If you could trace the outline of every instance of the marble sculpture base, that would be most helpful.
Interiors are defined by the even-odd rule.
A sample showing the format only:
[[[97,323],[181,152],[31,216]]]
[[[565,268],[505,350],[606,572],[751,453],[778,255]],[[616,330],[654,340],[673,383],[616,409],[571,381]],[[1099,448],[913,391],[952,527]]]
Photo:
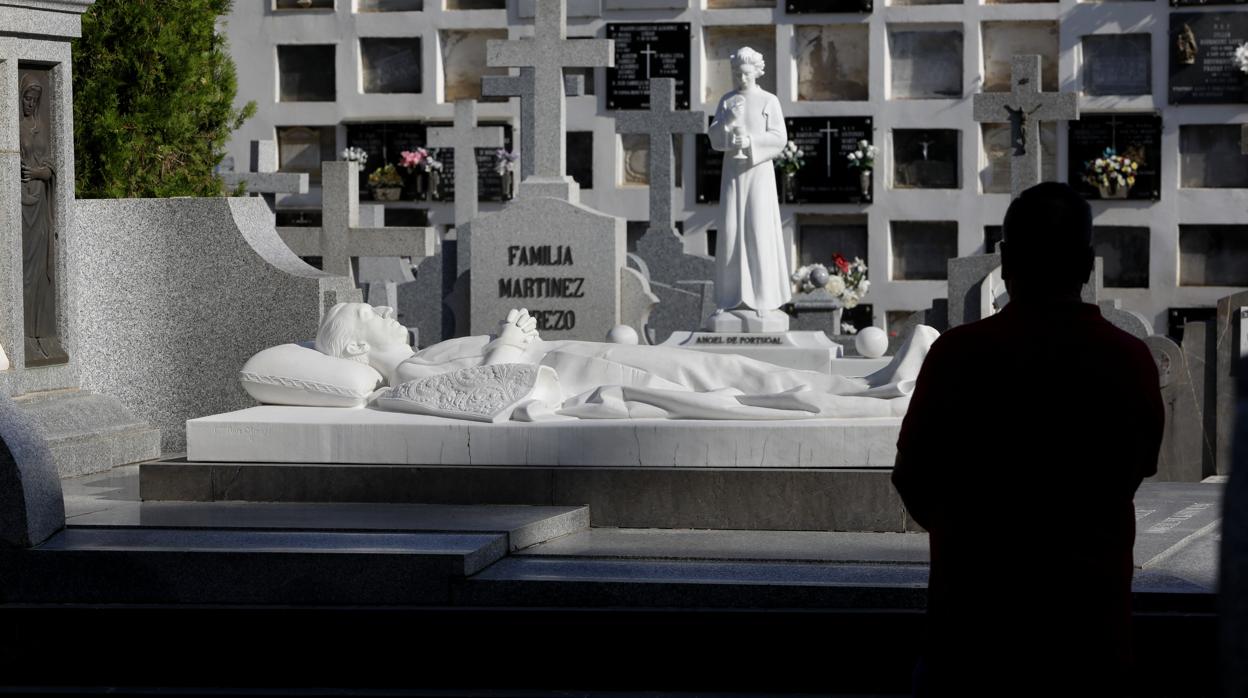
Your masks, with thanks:
[[[662,345],[709,352],[738,354],[789,368],[850,376],[864,376],[887,365],[889,359],[841,359],[844,348],[830,339],[821,331],[749,332],[700,332],[674,332]]]

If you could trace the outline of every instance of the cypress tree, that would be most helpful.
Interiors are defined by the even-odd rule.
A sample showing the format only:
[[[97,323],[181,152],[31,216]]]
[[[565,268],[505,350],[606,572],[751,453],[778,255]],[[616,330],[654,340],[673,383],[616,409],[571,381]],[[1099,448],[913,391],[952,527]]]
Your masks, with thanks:
[[[118,198],[222,195],[221,181],[214,171],[223,158],[230,134],[255,112],[254,102],[240,109],[234,107],[237,85],[235,69],[225,37],[217,31],[217,20],[229,11],[233,0],[98,0],[83,16],[82,37],[74,41],[74,120],[77,196],[83,198]]]

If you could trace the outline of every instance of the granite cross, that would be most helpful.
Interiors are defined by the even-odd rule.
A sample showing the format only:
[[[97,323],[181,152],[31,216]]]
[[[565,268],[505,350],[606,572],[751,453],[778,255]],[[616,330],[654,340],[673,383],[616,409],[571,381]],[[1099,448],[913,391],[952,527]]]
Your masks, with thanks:
[[[273,210],[275,206],[275,195],[288,193],[293,194],[306,194],[308,190],[309,178],[306,173],[278,173],[279,162],[277,142],[270,140],[256,140],[251,142],[250,153],[250,172],[223,171],[220,175],[226,192],[232,192],[241,184],[247,193],[261,195]]]
[[[647,134],[649,138],[649,229],[670,229],[674,228],[672,213],[673,164],[672,135],[679,133],[699,134],[708,131],[706,113],[675,109],[676,81],[671,78],[650,78],[650,110],[618,111],[616,118],[616,132],[623,134]]]
[[[532,68],[534,77],[534,150],[531,155],[534,167],[533,178],[549,181],[562,186],[567,185],[566,169],[564,67],[612,67],[614,63],[614,42],[610,40],[589,39],[571,40],[566,39],[566,0],[537,0],[534,38],[507,40],[490,40],[487,45],[487,64],[492,67]]]
[[[456,227],[469,222],[478,215],[478,177],[476,148],[501,148],[505,146],[502,130],[499,126],[485,127],[477,126],[477,101],[470,99],[463,99],[455,102],[454,123],[452,127],[433,127],[428,130],[427,145],[439,148],[452,148],[454,152],[454,211]]]
[[[973,96],[973,119],[978,122],[1010,122],[1014,149],[1011,162],[1011,196],[1016,199],[1024,190],[1041,182],[1040,143],[1039,125],[1041,121],[1075,120],[1079,117],[1078,98],[1074,93],[1041,93],[1041,58],[1037,55],[1014,55],[1011,61],[1011,91],[1007,93],[980,93]]]
[[[278,227],[278,232],[284,242],[299,257],[322,257],[322,270],[329,273],[353,278],[351,261],[352,257],[410,257],[413,264],[435,253],[436,235],[432,228],[386,227],[367,228],[359,226],[359,164],[352,161],[322,162],[322,224],[319,228],[307,227]]]
[[[497,97],[520,98],[520,108],[519,128],[520,134],[520,170],[521,180],[526,179],[534,173],[533,157],[529,155],[535,151],[535,84],[533,68],[521,68],[518,76],[486,76],[482,78],[482,96]],[[584,75],[565,75],[564,82],[565,97],[583,96],[585,88]]]

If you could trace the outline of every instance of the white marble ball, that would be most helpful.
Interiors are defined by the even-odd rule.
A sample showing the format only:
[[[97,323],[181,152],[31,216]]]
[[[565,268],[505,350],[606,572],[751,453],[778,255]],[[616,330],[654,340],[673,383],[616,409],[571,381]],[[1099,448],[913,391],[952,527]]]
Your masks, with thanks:
[[[630,326],[621,324],[614,327],[607,333],[606,339],[608,343],[635,345],[639,344],[639,337],[637,332]]]
[[[861,356],[872,359],[882,357],[888,349],[888,339],[886,333],[880,328],[872,326],[863,329],[858,332],[855,341],[856,349]]]

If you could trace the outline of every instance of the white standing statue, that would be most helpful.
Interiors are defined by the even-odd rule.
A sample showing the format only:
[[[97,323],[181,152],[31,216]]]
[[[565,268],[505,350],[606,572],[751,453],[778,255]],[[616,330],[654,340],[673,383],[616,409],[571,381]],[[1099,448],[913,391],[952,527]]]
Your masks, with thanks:
[[[736,51],[731,58],[735,89],[721,99],[708,133],[713,149],[733,154],[724,158],[720,194],[721,215],[716,251],[715,299],[718,309],[707,322],[707,329],[722,331],[787,331],[789,317],[778,308],[791,300],[790,272],[783,234],[773,162],[789,141],[779,99],[756,84],[765,71],[764,57],[747,46]]]
[[[389,308],[375,309],[363,303],[339,304],[327,312],[313,349],[289,344],[261,352],[243,367],[244,387],[261,402],[317,406],[360,406],[366,401],[384,409],[486,421],[564,419],[800,419],[816,417],[895,417],[904,414],[922,361],[938,333],[929,327],[918,327],[887,367],[866,377],[846,377],[786,368],[733,354],[712,354],[672,347],[563,340],[543,341],[536,332],[536,321],[524,310],[512,310],[495,336],[477,336],[448,340],[415,353],[407,343],[406,332],[393,318]],[[348,396],[346,376],[362,372],[372,376]],[[380,384],[390,388],[369,395]]]

